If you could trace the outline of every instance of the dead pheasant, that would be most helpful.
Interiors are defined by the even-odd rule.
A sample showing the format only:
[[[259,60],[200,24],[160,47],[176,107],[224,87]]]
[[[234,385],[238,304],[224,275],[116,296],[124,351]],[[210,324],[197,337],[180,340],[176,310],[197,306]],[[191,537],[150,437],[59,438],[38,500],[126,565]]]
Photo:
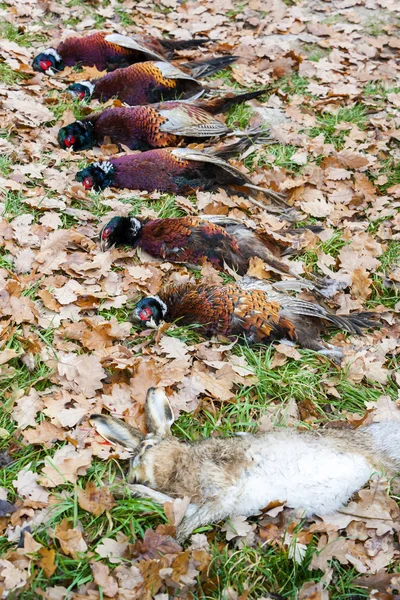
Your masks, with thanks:
[[[204,61],[187,63],[179,68],[172,64],[165,62],[142,62],[109,73],[99,79],[71,84],[66,90],[69,94],[82,100],[93,98],[104,102],[112,98],[116,97],[122,102],[131,106],[144,105],[177,99],[187,98],[202,91],[205,87],[196,79],[210,75],[235,62],[236,57],[218,57]]]
[[[107,161],[94,163],[77,173],[76,178],[88,190],[92,189],[99,191],[111,186],[116,188],[166,192],[177,194],[190,194],[197,190],[212,190],[220,187],[233,189],[248,195],[258,191],[263,193],[274,202],[282,206],[289,208],[282,195],[271,190],[254,185],[249,178],[222,158],[238,152],[242,143],[248,144],[248,140],[243,139],[241,142],[229,145],[217,150],[212,150],[207,153],[185,148],[170,148],[151,150],[145,152],[112,158]],[[252,202],[265,210],[283,213],[282,209],[270,205],[266,206],[249,197]],[[292,219],[296,216],[287,212],[287,217]]]
[[[81,151],[103,143],[106,137],[119,146],[126,146],[133,150],[145,150],[178,145],[183,139],[190,140],[226,135],[233,130],[214,118],[214,114],[227,110],[231,105],[238,104],[263,94],[264,90],[229,96],[207,100],[187,101],[172,101],[149,106],[123,107],[111,107],[101,112],[93,113],[79,121],[70,124],[60,129],[58,136],[58,142],[62,149],[71,148],[75,151]],[[240,135],[246,135],[245,131]]]
[[[95,67],[100,71],[107,70],[112,70],[147,60],[166,60],[172,57],[175,50],[198,47],[206,43],[207,39],[197,39],[185,41],[177,41],[158,39],[148,35],[137,35],[129,37],[118,34],[110,34],[106,32],[97,32],[85,37],[69,37],[56,48],[49,48],[35,57],[33,61],[33,69],[37,71],[52,75],[68,66],[81,65]]]
[[[226,217],[214,215],[203,216],[186,216],[178,218],[153,219],[136,217],[115,217],[103,227],[100,233],[101,248],[104,252],[114,246],[124,246],[139,247],[152,256],[171,262],[185,263],[191,265],[201,265],[207,260],[217,269],[222,271],[228,266],[242,276],[248,271],[250,257],[260,257],[273,271],[298,278],[291,270],[289,265],[281,261],[277,255],[277,243],[273,244],[260,232],[256,232],[248,228],[243,222]],[[269,248],[274,249],[274,253]]]
[[[295,343],[304,348],[310,349],[335,358],[340,358],[342,354],[341,350],[322,341],[319,335],[329,326],[333,326],[353,334],[362,335],[362,329],[376,326],[375,314],[366,312],[343,316],[331,314],[320,305],[295,298],[278,290],[279,284],[272,285],[252,277],[244,277],[237,283],[224,286],[185,284],[179,286],[167,288],[158,295],[145,298],[138,303],[133,311],[132,320],[148,327],[158,327],[161,321],[176,322],[180,325],[198,325],[201,332],[207,336],[219,335],[231,339],[239,338],[249,344],[268,344],[275,340],[285,339]]]

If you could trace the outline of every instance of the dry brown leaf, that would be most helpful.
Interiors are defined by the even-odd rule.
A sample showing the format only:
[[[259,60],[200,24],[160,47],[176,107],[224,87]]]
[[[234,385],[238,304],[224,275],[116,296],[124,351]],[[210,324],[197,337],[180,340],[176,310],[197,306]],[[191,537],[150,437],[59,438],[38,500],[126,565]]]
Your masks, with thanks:
[[[7,99],[3,101],[3,106],[4,108],[15,112],[15,117],[18,123],[31,127],[36,127],[42,123],[52,121],[54,117],[53,113],[48,108],[31,97],[27,94],[20,91],[7,91]]]
[[[124,556],[127,550],[128,546],[128,542],[124,540],[120,541],[109,538],[105,538],[96,548],[95,551],[98,555],[104,558],[107,558],[110,563],[117,564],[123,562]]]
[[[186,496],[183,498],[177,498],[172,501],[174,502],[166,502],[164,506],[165,513],[169,521],[172,525],[176,527],[180,524],[184,517],[186,513],[187,508],[190,502],[190,498]]]
[[[246,537],[252,530],[251,524],[247,522],[246,517],[238,515],[230,518],[223,526],[221,529],[222,532],[225,532],[227,541],[231,541],[233,539],[237,537]]]
[[[70,443],[55,451],[54,457],[46,457],[45,462],[46,466],[42,470],[42,475],[39,480],[43,486],[51,488],[64,483],[67,481],[71,483],[76,483],[78,475],[84,475],[91,464],[92,450],[88,448],[86,449],[76,449]]]
[[[86,552],[87,548],[87,545],[83,538],[83,533],[80,527],[75,528],[74,529],[65,517],[60,524],[55,528],[54,535],[59,542],[63,553],[77,559],[80,553]]]
[[[99,490],[93,482],[89,481],[86,486],[85,491],[84,491],[79,488],[77,489],[78,497],[78,502],[81,508],[97,516],[101,515],[104,512],[110,510],[115,504],[114,498],[106,486],[102,486]]]
[[[91,565],[94,581],[97,585],[101,587],[102,591],[106,596],[111,597],[115,597],[118,591],[118,584],[114,577],[109,574],[110,570],[108,566],[99,562],[93,562],[92,560]]]
[[[32,501],[47,504],[49,496],[49,493],[42,486],[37,483],[40,476],[27,468],[18,471],[17,479],[13,481],[13,485],[17,491],[19,495]]]
[[[66,440],[66,432],[62,429],[49,422],[44,420],[37,427],[28,429],[23,432],[23,436],[26,441],[30,444],[36,444],[45,446],[47,448],[51,448],[57,440]]]
[[[39,553],[42,557],[38,563],[39,567],[43,569],[45,576],[49,579],[53,575],[56,570],[55,559],[56,553],[53,548],[49,549],[43,547],[39,549]]]

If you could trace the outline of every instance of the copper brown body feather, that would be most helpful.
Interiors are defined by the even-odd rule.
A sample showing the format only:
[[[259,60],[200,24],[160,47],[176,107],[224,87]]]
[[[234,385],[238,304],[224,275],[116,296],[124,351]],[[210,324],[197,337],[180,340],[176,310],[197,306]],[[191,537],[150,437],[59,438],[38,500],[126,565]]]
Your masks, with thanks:
[[[57,61],[54,65],[58,71],[68,66],[81,65],[95,67],[100,71],[106,70],[110,71],[147,60],[166,60],[172,57],[175,49],[195,47],[203,44],[207,40],[193,40],[177,42],[169,40],[158,39],[150,35],[139,34],[129,37],[107,32],[96,32],[90,35],[82,37],[69,37],[54,49],[57,54]],[[34,59],[33,65],[36,70],[42,70],[40,62],[48,52],[46,51]]]
[[[102,249],[106,250],[114,245],[140,247],[151,255],[172,262],[186,263],[192,265],[202,265],[206,260],[219,270],[224,270],[226,266],[235,270],[242,276],[247,272],[251,258],[257,256],[266,262],[271,269],[280,273],[291,274],[290,266],[279,259],[279,248],[275,242],[274,255],[267,247],[259,234],[251,230],[239,221],[214,215],[205,215],[204,217],[188,216],[177,218],[155,219],[144,219],[132,217],[115,217],[104,226],[100,234]]]
[[[90,82],[83,82],[71,85],[67,88],[68,92],[81,98],[91,96],[103,102],[115,97],[122,102],[131,106],[145,105],[170,100],[186,98],[200,92],[204,87],[196,78],[205,77],[224,68],[235,61],[235,57],[216,57],[207,61],[187,63],[179,68],[173,64],[161,61],[151,62],[150,61],[137,63],[125,68],[121,68]],[[223,112],[232,104],[232,100],[225,96],[223,101],[208,102],[211,111]],[[259,96],[262,91],[246,93],[247,99]],[[82,89],[82,84],[86,84],[86,95]],[[205,108],[205,100],[199,106]],[[232,94],[232,98],[236,95]]]
[[[159,294],[160,299],[168,306],[168,311],[165,317],[168,321],[174,321],[182,325],[198,324],[209,335],[219,335],[231,337],[243,336],[252,343],[263,342],[268,342],[278,338],[287,337],[293,341],[297,341],[295,329],[292,323],[280,315],[281,305],[277,302],[269,301],[262,290],[245,290],[235,284],[225,286],[189,285],[177,289],[167,290]]]
[[[318,351],[328,355],[341,356],[341,350],[323,343],[319,335],[328,326],[335,326],[350,333],[362,335],[362,328],[376,326],[375,313],[356,313],[346,316],[340,316],[330,313],[320,305],[302,300],[283,293],[267,282],[250,277],[245,277],[236,283],[225,286],[196,285],[187,284],[162,290],[158,296],[146,298],[139,302],[134,311],[133,318],[147,324],[156,325],[162,319],[182,325],[198,325],[205,335],[220,335],[230,338],[238,337],[250,344],[257,343],[267,344],[274,340],[284,338],[297,343],[302,347]]]
[[[142,105],[159,102],[163,100],[171,100],[198,92],[202,89],[202,85],[194,79],[179,76],[178,72],[173,76],[167,76],[163,73],[165,69],[162,63],[154,62],[143,62],[108,74],[99,79],[93,81],[94,86],[93,98],[104,102],[116,96],[122,102],[131,106]]]

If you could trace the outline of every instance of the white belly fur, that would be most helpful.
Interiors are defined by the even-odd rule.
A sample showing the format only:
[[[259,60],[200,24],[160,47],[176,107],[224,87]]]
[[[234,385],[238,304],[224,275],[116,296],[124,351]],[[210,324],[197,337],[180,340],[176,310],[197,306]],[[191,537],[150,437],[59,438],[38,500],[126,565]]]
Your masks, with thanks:
[[[295,441],[293,437],[288,445],[288,439],[271,438],[267,447],[261,438],[259,443],[253,443],[246,455],[252,462],[251,468],[245,471],[239,482],[225,494],[234,513],[248,516],[255,513],[277,499],[294,509],[304,509],[306,515],[316,514],[323,515],[331,514],[346,504],[350,497],[368,481],[372,472],[372,467],[362,455],[341,453],[325,440],[314,439],[311,444],[309,439],[303,440],[299,436]]]

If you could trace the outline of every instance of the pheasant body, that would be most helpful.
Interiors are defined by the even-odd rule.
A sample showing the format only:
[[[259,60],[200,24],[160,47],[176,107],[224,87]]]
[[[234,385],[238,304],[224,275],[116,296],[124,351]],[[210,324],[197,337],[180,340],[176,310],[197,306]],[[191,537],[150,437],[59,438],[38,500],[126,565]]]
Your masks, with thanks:
[[[195,47],[203,44],[205,40],[190,40],[186,42],[176,42],[154,38],[149,35],[136,35],[129,38],[118,34],[111,34],[107,32],[97,32],[85,37],[71,37],[60,43],[56,49],[51,48],[40,54],[33,60],[33,68],[38,71],[46,72],[50,69],[59,71],[68,66],[80,65],[94,67],[101,71],[106,70],[110,71],[149,59],[166,60],[173,55],[174,48]]]
[[[161,320],[169,322],[177,321],[180,325],[199,325],[205,335],[220,335],[230,338],[239,338],[249,344],[258,343],[267,344],[276,339],[286,339],[298,343],[301,347],[315,350],[328,355],[337,356],[341,351],[326,344],[320,339],[320,333],[330,324],[350,333],[362,334],[362,328],[376,326],[374,313],[356,313],[346,316],[339,316],[329,313],[320,305],[298,299],[276,290],[273,285],[251,277],[245,277],[236,283],[225,286],[200,285],[186,284],[162,290],[158,296],[145,298],[137,304],[133,314],[133,319],[152,326],[158,325]]]
[[[195,77],[204,77],[213,73],[232,63],[236,57],[221,57],[198,63],[194,62],[186,64],[186,68],[182,70],[169,63],[159,61],[155,62],[141,62],[109,73],[98,79],[91,82],[82,82],[70,85],[67,89],[68,92],[81,98],[94,96],[92,97],[104,102],[117,96],[120,101],[131,106],[146,105],[171,100],[188,97],[201,91],[204,87]]]
[[[156,191],[178,194],[185,194],[192,193],[196,189],[208,189],[217,183],[212,164],[188,160],[176,153],[174,148],[152,150],[134,155],[127,155],[111,159],[105,163],[92,165],[77,174],[78,181],[82,181],[86,188],[103,189],[110,185],[117,188],[122,188],[144,190],[151,192]]]
[[[230,95],[221,98],[201,101],[199,107],[197,102],[181,101],[170,101],[148,106],[122,107],[110,107],[101,112],[93,113],[80,120],[61,128],[58,135],[59,144],[63,148],[71,148],[76,151],[89,148],[103,143],[106,137],[113,143],[126,146],[133,150],[144,150],[177,145],[184,139],[206,138],[224,135],[232,131],[223,123],[215,119],[213,115],[220,111],[224,110],[227,105],[238,104],[250,98],[258,97],[264,90],[237,95]],[[238,134],[250,136],[246,131]],[[211,112],[206,111],[209,105]],[[215,99],[219,103],[216,107]]]
[[[282,195],[271,190],[255,186],[247,176],[221,158],[241,151],[244,147],[248,147],[249,139],[243,139],[238,142],[224,146],[217,150],[213,149],[207,152],[202,152],[186,148],[164,148],[152,150],[138,154],[121,156],[101,163],[94,163],[76,174],[76,180],[81,181],[86,189],[94,189],[98,191],[110,186],[122,189],[135,189],[139,190],[186,194],[192,193],[196,190],[211,190],[220,187],[237,188],[241,191],[247,192],[249,196],[253,189],[259,190],[276,203],[289,207]],[[272,212],[282,213],[283,209],[270,205],[266,206],[251,198],[252,202]],[[293,218],[291,209],[286,212],[288,218]]]
[[[97,145],[101,145],[106,137],[110,138],[111,142],[128,147],[133,150],[146,150],[177,145],[186,137],[192,138],[226,134],[231,130],[204,110],[189,103],[177,101],[148,106],[109,108],[101,113],[96,113],[61,129],[58,138],[61,147],[71,147],[77,151]],[[184,136],[187,130],[189,136]]]
[[[298,341],[294,325],[284,317],[280,315],[280,307],[279,303],[267,300],[262,290],[243,290],[234,284],[216,287],[204,285],[196,286],[189,285],[171,292],[160,293],[159,297],[168,307],[164,319],[169,322],[177,321],[179,325],[185,325],[198,324],[206,335],[219,335],[230,338],[243,337],[252,343],[266,343],[285,337],[293,341]]]
[[[87,66],[96,67],[99,71],[108,70],[112,70],[123,67],[126,67],[143,59],[145,55],[143,52],[123,47],[106,41],[105,38],[107,34],[103,32],[97,32],[86,37],[78,37],[68,38],[57,47],[57,51],[62,58],[65,66],[73,66],[76,64],[81,64]],[[151,36],[140,35],[135,37],[139,43],[152,52],[163,55],[164,51],[159,41]]]
[[[246,274],[251,256],[257,256],[264,260],[272,269],[280,273],[291,274],[290,267],[271,252],[258,234],[252,231],[239,221],[211,215],[203,217],[187,216],[179,218],[151,219],[143,219],[132,217],[115,217],[104,226],[100,234],[102,249],[107,250],[113,245],[139,247],[151,255],[172,262],[178,262],[193,265],[201,265],[207,260],[218,270],[222,271],[227,266],[235,270],[241,275]]]
[[[166,100],[174,99],[188,91],[193,93],[202,89],[201,84],[195,80],[189,79],[171,78],[163,75],[163,63],[145,62],[108,74],[99,79],[94,81],[94,88],[93,97],[104,102],[116,96],[122,102],[131,106],[151,104]]]

